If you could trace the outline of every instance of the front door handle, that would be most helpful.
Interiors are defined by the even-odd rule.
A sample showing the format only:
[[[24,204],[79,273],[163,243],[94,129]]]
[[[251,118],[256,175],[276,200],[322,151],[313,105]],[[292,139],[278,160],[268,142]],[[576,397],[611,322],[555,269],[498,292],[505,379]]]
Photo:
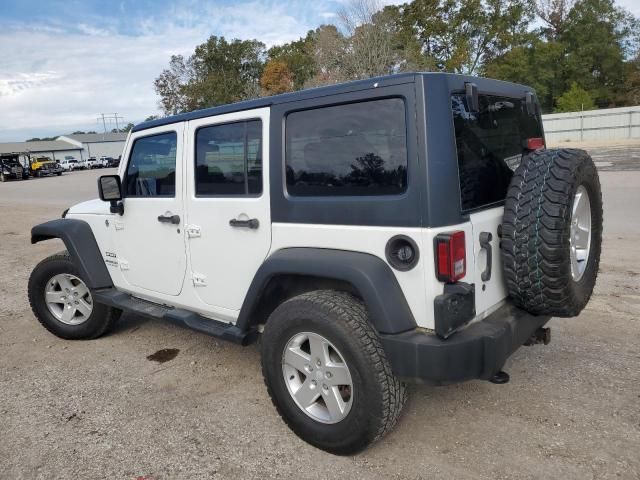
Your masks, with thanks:
[[[180,216],[178,215],[173,215],[168,212],[166,213],[168,214],[157,216],[157,220],[162,223],[170,223],[176,225],[180,223]]]
[[[481,281],[485,282],[491,279],[492,265],[492,248],[491,244],[492,238],[492,232],[481,232],[479,237],[480,245],[481,249],[485,249],[487,253],[486,266],[485,270],[481,274]]]
[[[259,220],[254,218],[255,219],[242,220],[236,219],[232,219],[229,221],[229,225],[233,227],[239,228],[243,228],[256,229],[259,227]]]

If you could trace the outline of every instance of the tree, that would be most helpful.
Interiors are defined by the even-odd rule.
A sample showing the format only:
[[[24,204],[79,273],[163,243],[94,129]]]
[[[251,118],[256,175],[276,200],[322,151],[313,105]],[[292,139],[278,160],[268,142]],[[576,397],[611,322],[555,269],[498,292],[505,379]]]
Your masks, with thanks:
[[[591,95],[587,91],[582,88],[575,82],[573,82],[569,90],[564,93],[558,98],[555,112],[571,112],[595,109],[595,104]]]
[[[241,40],[235,39],[229,42],[223,37],[211,36],[206,42],[197,46],[194,53],[186,60],[181,56],[172,56],[169,67],[163,71],[154,83],[156,91],[160,97],[160,106],[166,115],[233,102],[258,96],[259,92],[259,82],[266,53],[264,44],[256,40]]]
[[[567,83],[576,81],[580,86],[593,94],[598,105],[605,107],[615,104],[616,95],[624,86],[624,63],[626,58],[631,55],[637,46],[635,42],[638,34],[638,21],[624,10],[615,6],[612,0],[579,0],[573,7],[569,13],[566,27],[561,37],[567,48],[565,61],[567,68]]]
[[[313,31],[310,31],[304,38],[285,44],[271,47],[267,53],[269,61],[276,60],[284,62],[287,66],[291,73],[293,78],[293,88],[296,90],[302,89],[307,81],[308,81],[316,75],[316,65],[312,55]]]
[[[185,111],[187,107],[187,100],[186,87],[189,81],[189,71],[183,55],[172,55],[170,60],[168,69],[164,69],[160,75],[154,82],[155,89],[160,98],[160,106],[166,115],[173,115]]]
[[[349,80],[349,75],[345,63],[345,57],[347,53],[347,40],[335,25],[322,25],[317,29],[311,33],[310,54],[313,59],[316,66],[316,75],[305,83],[305,87],[312,87],[337,83]]]
[[[393,73],[399,63],[398,55],[395,49],[394,40],[395,30],[393,10],[382,11],[378,0],[350,0],[338,13],[343,29],[347,34],[347,50],[344,56],[344,67],[348,77],[357,79],[366,78]]]
[[[422,57],[421,63],[431,70],[442,70],[475,75],[486,63],[508,51],[512,47],[522,44],[527,36],[527,30],[533,16],[533,8],[529,0],[469,0],[461,3],[456,0],[416,0],[402,6],[402,27],[405,38],[415,37],[419,43],[419,50]]]
[[[149,115],[151,116],[147,116],[144,120],[146,123],[146,121],[150,121],[158,119],[160,117],[157,115]]]
[[[294,86],[293,75],[288,66],[283,60],[270,60],[265,66],[260,81],[260,85],[263,90],[265,95],[273,95],[293,91]]]

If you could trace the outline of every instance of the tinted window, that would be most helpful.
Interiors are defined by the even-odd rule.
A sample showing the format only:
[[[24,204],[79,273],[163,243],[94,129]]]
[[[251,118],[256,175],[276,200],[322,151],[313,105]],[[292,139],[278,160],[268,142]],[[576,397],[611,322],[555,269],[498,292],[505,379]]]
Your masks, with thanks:
[[[262,131],[261,121],[257,120],[218,125],[201,128],[196,132],[196,195],[218,195],[229,196],[262,193],[262,147],[261,143]]]
[[[452,106],[456,138],[462,209],[469,210],[504,201],[510,181],[526,150],[526,140],[530,138],[543,137],[539,117],[527,114],[525,100],[487,95],[479,95],[479,113],[470,113],[466,101],[465,95],[461,94],[452,96]]]
[[[139,138],[135,140],[131,152],[125,180],[125,190],[126,196],[148,197],[153,196],[175,196],[175,176],[177,136],[174,131],[157,135]]]
[[[402,193],[407,186],[407,152],[404,101],[397,98],[388,99],[327,107],[291,113],[286,118],[286,180],[288,192],[293,195],[306,196],[318,196],[392,195]]]

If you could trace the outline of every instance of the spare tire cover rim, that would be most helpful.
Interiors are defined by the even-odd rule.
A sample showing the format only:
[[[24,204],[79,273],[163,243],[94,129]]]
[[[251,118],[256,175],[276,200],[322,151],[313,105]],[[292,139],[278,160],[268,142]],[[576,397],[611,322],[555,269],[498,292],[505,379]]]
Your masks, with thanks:
[[[573,201],[570,234],[570,246],[571,272],[573,280],[577,282],[582,278],[587,267],[591,244],[591,207],[588,192],[584,185],[580,185],[577,190]]]

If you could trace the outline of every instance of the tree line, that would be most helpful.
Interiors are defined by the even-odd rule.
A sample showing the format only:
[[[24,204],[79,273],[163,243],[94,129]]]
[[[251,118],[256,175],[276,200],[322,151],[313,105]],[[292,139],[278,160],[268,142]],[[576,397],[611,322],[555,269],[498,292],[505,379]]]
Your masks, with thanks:
[[[414,0],[403,5],[380,8],[376,0],[351,0],[337,15],[337,24],[323,24],[300,39],[268,49],[259,39],[243,40],[211,36],[188,57],[174,55],[154,83],[161,109],[167,115],[248,99],[404,71],[441,71],[483,76],[531,85],[536,90],[544,112],[566,111],[640,104],[640,20],[610,0]]]

